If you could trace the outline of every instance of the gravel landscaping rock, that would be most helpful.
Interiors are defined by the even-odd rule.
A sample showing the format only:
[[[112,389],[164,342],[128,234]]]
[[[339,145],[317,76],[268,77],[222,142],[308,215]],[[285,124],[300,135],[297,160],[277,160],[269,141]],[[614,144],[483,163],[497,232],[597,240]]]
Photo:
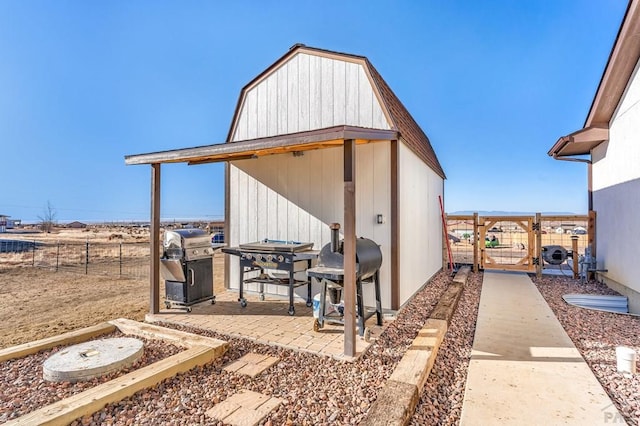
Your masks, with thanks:
[[[473,342],[483,276],[481,273],[470,273],[459,303],[443,342],[439,349],[434,365],[426,382],[419,402],[410,425],[451,425],[458,424],[460,419],[467,374]]]
[[[72,425],[219,425],[223,424],[205,416],[205,411],[243,389],[281,398],[285,401],[262,421],[266,425],[313,425],[356,424],[362,420],[381,389],[429,316],[451,279],[449,273],[443,272],[434,277],[399,313],[397,318],[358,361],[350,362],[256,343],[247,339],[233,338],[210,331],[166,324],[165,326],[229,341],[229,349],[222,357],[206,365],[175,376],[88,416],[76,420]],[[640,415],[640,374],[630,378],[616,372],[615,346],[628,346],[640,351],[638,334],[640,319],[627,316],[587,310],[567,305],[560,296],[569,293],[616,294],[599,283],[580,284],[578,280],[554,277],[543,277],[534,281],[567,332],[583,355],[627,422],[635,425]],[[482,273],[471,273],[411,422],[412,425],[455,425],[459,422],[481,291]],[[46,384],[52,388],[41,390],[41,363],[46,356],[42,353],[23,359],[0,364],[2,374],[0,420],[4,421],[49,403],[52,393],[57,400],[82,390],[73,388],[84,384]],[[249,352],[280,357],[279,362],[255,378],[222,370],[225,365],[240,358]]]
[[[233,338],[209,331],[177,326],[165,325],[169,327],[222,339],[229,341],[229,349],[220,359],[164,381],[157,386],[137,393],[90,416],[77,420],[74,425],[98,424],[137,425],[165,424],[169,425],[222,424],[205,416],[206,411],[240,390],[245,389],[284,399],[283,404],[264,419],[263,424],[284,425],[312,425],[357,424],[362,419],[382,387],[426,320],[450,280],[450,275],[444,272],[434,277],[399,314],[395,320],[360,359],[354,362],[339,361],[331,358],[256,343],[245,339]],[[280,357],[279,362],[255,378],[222,370],[224,365],[239,358],[249,352]]]
[[[50,382],[43,379],[42,366],[47,358],[65,347],[60,346],[25,357],[0,363],[0,424],[13,419],[47,405],[68,397],[165,358],[181,351],[179,347],[159,341],[140,338],[144,343],[144,352],[141,358],[132,365],[128,367],[101,377],[82,382],[73,383],[67,382]],[[115,332],[100,337],[100,338],[125,337],[123,333]]]
[[[562,299],[562,295],[574,293],[581,294],[620,295],[603,284],[592,280],[586,283],[566,277],[544,277],[533,280],[539,290],[609,396],[628,424],[640,425],[640,373],[632,376],[617,372],[615,346],[628,346],[640,354],[640,318],[619,314],[591,310],[569,305]],[[607,407],[602,407],[604,413]]]

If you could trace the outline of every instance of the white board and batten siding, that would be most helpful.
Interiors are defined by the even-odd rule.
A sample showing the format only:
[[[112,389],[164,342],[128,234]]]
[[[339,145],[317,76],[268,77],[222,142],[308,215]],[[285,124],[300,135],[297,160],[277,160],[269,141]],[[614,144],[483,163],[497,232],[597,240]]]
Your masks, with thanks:
[[[329,224],[333,222],[343,223],[343,161],[341,147],[305,152],[303,156],[294,157],[291,153],[231,162],[229,176],[229,244],[233,246],[266,238],[312,242],[317,250],[330,241]],[[232,141],[274,136],[341,125],[348,125],[389,130],[389,124],[361,63],[299,52],[246,90],[232,133]],[[383,252],[383,264],[381,275],[383,306],[390,307],[390,223],[376,224],[376,214],[390,215],[390,142],[378,142],[357,147],[356,177],[357,181],[357,235],[371,239],[380,244]],[[239,288],[238,259],[232,256],[229,265],[229,288]],[[282,286],[267,286],[266,292],[287,295],[287,288]],[[365,289],[365,303],[373,304],[373,289]],[[299,287],[296,294],[305,295],[306,288]],[[249,286],[249,290],[257,290],[256,286]]]
[[[295,157],[291,154],[275,155],[252,160],[234,161],[230,171],[230,187],[229,244],[233,246],[266,238],[314,243],[314,249],[318,250],[330,242],[329,224],[334,222],[343,223],[343,205],[342,148],[331,148],[322,150],[306,151],[302,157]],[[381,269],[381,287],[383,306],[390,307],[391,297],[390,268],[390,247],[391,241],[389,216],[391,211],[390,198],[390,142],[379,142],[357,146],[356,188],[356,236],[369,238],[380,245],[383,255],[383,265]],[[239,283],[238,258],[231,256],[230,261],[229,287],[237,290]],[[288,294],[285,286],[267,286],[267,292],[284,296]],[[365,304],[374,305],[372,286],[365,286]],[[376,222],[377,213],[388,219],[382,225]],[[304,297],[307,288],[301,286],[295,293]],[[257,291],[257,285],[248,285],[248,290]]]
[[[386,129],[390,127],[362,64],[313,55],[300,52],[247,90],[238,115],[231,140],[235,141],[287,134],[340,125],[349,125],[369,128]]]
[[[609,141],[601,144],[592,151],[593,207],[597,214],[596,238],[598,267],[609,270],[601,275],[610,286],[629,297],[630,311],[640,314],[640,277],[633,266],[637,261],[637,246],[640,239],[640,201],[640,189],[640,61],[636,67],[623,96],[610,122]]]
[[[399,272],[400,286],[400,303],[404,304],[422,285],[442,268],[442,224],[438,196],[443,196],[443,179],[430,168],[403,143],[399,143],[398,185],[399,221],[400,268]]]

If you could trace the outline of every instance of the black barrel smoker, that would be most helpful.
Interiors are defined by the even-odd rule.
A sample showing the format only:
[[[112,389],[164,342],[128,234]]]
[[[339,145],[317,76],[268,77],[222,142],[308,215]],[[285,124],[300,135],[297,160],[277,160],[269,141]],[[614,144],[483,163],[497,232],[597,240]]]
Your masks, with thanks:
[[[213,255],[216,247],[212,245],[210,235],[201,229],[182,229],[173,231],[169,230],[165,231],[163,244],[164,252],[161,261],[161,274],[165,281],[165,288],[166,296],[165,305],[168,310],[174,305],[186,307],[187,312],[191,311],[191,305],[210,299],[212,304],[216,302],[213,290]],[[223,246],[219,244],[215,246]]]
[[[318,266],[307,270],[307,275],[320,281],[322,285],[318,318],[314,320],[314,332],[323,327],[325,322],[335,324],[344,324],[344,311],[341,305],[342,291],[344,287],[344,256],[343,245],[344,241],[339,239],[340,224],[334,223],[330,225],[331,231],[331,242],[323,247],[318,258]],[[373,315],[377,315],[377,325],[382,325],[382,312],[380,294],[379,269],[382,263],[382,253],[378,244],[367,238],[356,238],[356,309],[358,334],[368,341],[370,332],[365,327],[365,322]],[[362,287],[363,283],[374,283],[376,305],[375,310],[366,310],[364,305]],[[331,307],[331,312],[327,312],[327,293]]]

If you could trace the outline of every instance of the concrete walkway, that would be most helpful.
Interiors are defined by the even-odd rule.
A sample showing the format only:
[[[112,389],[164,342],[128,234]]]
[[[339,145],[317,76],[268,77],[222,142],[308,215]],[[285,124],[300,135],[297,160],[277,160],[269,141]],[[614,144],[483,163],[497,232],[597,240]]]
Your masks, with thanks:
[[[578,351],[529,277],[523,273],[485,272],[471,360],[467,380],[460,425],[582,425],[609,424],[622,418]]]

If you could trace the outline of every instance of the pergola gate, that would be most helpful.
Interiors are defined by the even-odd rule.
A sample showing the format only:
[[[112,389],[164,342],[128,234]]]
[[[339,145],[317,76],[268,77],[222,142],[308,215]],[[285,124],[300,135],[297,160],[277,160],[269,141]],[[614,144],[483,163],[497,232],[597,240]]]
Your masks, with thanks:
[[[529,272],[536,272],[536,266],[539,261],[536,233],[537,225],[534,217],[526,216],[515,217],[511,216],[479,216],[476,246],[480,252],[478,257],[480,269],[488,270],[507,270]]]

